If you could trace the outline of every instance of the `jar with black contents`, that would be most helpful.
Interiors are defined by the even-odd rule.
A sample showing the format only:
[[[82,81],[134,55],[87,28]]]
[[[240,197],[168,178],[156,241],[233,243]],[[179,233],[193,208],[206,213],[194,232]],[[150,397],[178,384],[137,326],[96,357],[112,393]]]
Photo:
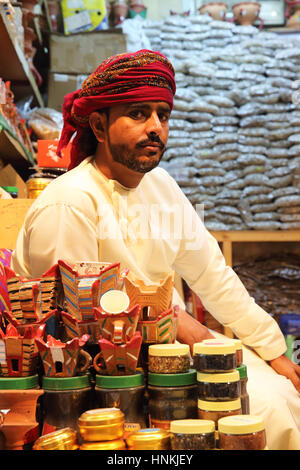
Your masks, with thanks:
[[[193,347],[193,355],[194,367],[197,371],[211,373],[228,372],[236,369],[236,347],[232,342],[219,340],[204,341],[199,343],[195,343]]]
[[[224,417],[234,415],[242,415],[241,402],[240,398],[230,401],[214,401],[198,400],[198,419],[205,419],[214,421],[217,429],[218,420]]]
[[[249,395],[247,391],[247,384],[248,380],[247,373],[247,366],[244,364],[237,368],[238,373],[239,372],[241,388],[241,396],[240,396],[242,408],[242,413],[245,414],[249,414],[250,410]]]
[[[197,372],[198,396],[201,400],[218,401],[228,401],[233,400],[239,398],[241,394],[241,390],[240,377],[239,372],[236,370],[231,372],[225,373],[213,374],[203,373]]]
[[[58,429],[68,427],[77,430],[77,420],[82,413],[90,409],[93,405],[93,397],[89,374],[81,376],[57,378],[44,376],[42,379],[42,385],[44,392],[42,403],[43,417],[43,434],[47,432],[52,432]]]
[[[96,408],[118,408],[125,414],[125,428],[133,430],[147,427],[146,426],[147,418],[144,413],[145,408],[144,403],[145,386],[143,373],[139,372],[138,373],[126,376],[108,376],[96,375],[95,380],[95,400]]]
[[[170,374],[159,374],[149,373],[148,378],[149,406],[149,415],[150,427],[160,428],[170,430],[170,421],[181,419],[193,419],[197,418],[197,395],[196,370],[190,369],[188,373]]]
[[[214,450],[216,445],[215,438],[215,422],[211,420],[191,419],[186,420],[180,420],[172,421],[170,426],[171,438],[171,450]]]
[[[266,436],[264,422],[260,416],[248,415],[243,415],[239,416],[235,416],[225,417],[219,420],[218,424],[219,436],[219,447],[223,450],[264,450],[266,446]]]

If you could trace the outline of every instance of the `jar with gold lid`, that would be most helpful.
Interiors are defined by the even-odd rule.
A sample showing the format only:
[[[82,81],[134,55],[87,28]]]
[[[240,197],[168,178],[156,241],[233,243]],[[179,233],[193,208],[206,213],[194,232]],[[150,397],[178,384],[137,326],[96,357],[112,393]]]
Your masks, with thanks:
[[[110,441],[94,442],[85,442],[81,443],[80,448],[80,450],[126,450],[126,447],[125,440],[121,439],[117,439],[117,440]]]
[[[145,428],[131,434],[126,440],[128,450],[170,450],[170,433],[166,430],[158,428]]]
[[[76,431],[68,427],[67,427],[42,436],[37,439],[34,444],[33,450],[76,450],[79,448],[77,440],[77,435]]]
[[[237,368],[237,372],[238,371],[240,376],[241,392],[241,396],[240,396],[242,408],[242,414],[250,414],[250,404],[249,395],[247,389],[248,376],[247,373],[247,366],[243,363],[241,366]]]
[[[240,376],[239,372],[236,370],[231,372],[214,374],[204,373],[197,372],[198,396],[201,400],[218,401],[228,401],[236,399],[240,397],[241,393],[241,389]]]
[[[264,422],[262,417],[253,415],[242,415],[236,416],[224,417],[218,420],[219,442],[219,448],[223,450],[264,450],[266,447],[266,436]]]
[[[149,372],[161,374],[166,373],[166,374],[183,373],[187,372],[190,368],[190,350],[189,345],[183,344],[157,344],[153,345],[150,345],[148,351],[148,368]]]
[[[79,433],[83,441],[113,441],[122,438],[124,434],[124,427],[125,419],[124,414],[120,409],[114,408],[100,408],[98,409],[88,410],[81,415],[78,420]]]
[[[170,426],[171,438],[171,450],[210,450],[215,449],[216,444],[215,439],[215,424],[213,420],[191,419],[186,420],[180,420],[172,421]]]
[[[195,343],[193,347],[193,355],[194,367],[197,371],[211,373],[228,372],[236,369],[236,348],[233,342],[225,340],[211,339],[212,340],[205,340],[199,343]]]
[[[217,424],[219,419],[223,417],[234,415],[238,415],[242,414],[241,403],[240,398],[234,400],[221,402],[222,401],[210,401],[198,400],[198,417],[201,419],[211,420],[215,422],[217,429]]]

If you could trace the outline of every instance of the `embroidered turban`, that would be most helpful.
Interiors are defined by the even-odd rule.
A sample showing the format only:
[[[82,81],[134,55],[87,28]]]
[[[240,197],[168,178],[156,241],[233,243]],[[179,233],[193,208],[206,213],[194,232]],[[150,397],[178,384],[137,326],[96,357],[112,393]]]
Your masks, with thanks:
[[[60,156],[62,149],[67,146],[74,134],[76,135],[72,141],[70,170],[78,165],[83,159],[87,157],[81,145],[85,130],[89,125],[89,117],[91,113],[118,104],[141,101],[165,101],[173,108],[173,97],[176,91],[176,87],[174,77],[175,73],[172,65],[164,55],[158,52],[144,49],[133,53],[127,53],[113,56],[101,63],[98,67],[83,83],[82,88],[65,96],[63,107],[64,124],[59,143],[57,152]]]

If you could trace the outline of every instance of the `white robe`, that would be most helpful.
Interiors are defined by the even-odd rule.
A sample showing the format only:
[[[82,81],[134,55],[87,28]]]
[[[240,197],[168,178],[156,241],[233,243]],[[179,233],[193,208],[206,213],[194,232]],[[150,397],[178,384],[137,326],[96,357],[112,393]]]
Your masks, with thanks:
[[[38,277],[61,258],[71,263],[80,260],[90,261],[121,262],[121,268],[128,268],[131,273],[147,283],[157,283],[174,271],[178,273],[201,299],[204,306],[219,322],[228,327],[242,340],[244,345],[253,348],[262,359],[269,360],[278,357],[286,351],[285,340],[276,322],[250,296],[234,271],[227,266],[217,242],[208,232],[200,218],[175,181],[166,171],[159,167],[146,174],[135,189],[126,188],[116,181],[107,179],[97,168],[90,156],[77,167],[51,182],[30,208],[18,237],[16,249],[12,257],[12,268],[20,275],[27,278]],[[251,387],[252,379],[249,359],[249,389],[269,406],[269,402],[263,387],[265,375]],[[289,381],[279,376],[263,361],[257,355],[257,360],[270,371],[271,376],[280,383],[284,380],[289,387]],[[300,435],[295,439],[284,439],[284,445],[296,444],[300,450]],[[278,445],[278,439],[272,438],[268,448]],[[253,398],[252,413],[256,409],[253,403],[259,403],[259,399]],[[298,433],[297,425],[294,432]]]

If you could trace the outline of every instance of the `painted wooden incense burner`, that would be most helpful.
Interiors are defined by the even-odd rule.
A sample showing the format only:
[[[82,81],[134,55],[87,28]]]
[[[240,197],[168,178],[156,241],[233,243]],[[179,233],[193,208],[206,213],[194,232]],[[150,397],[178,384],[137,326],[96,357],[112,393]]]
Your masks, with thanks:
[[[65,304],[64,311],[61,312],[61,318],[64,323],[66,332],[68,338],[74,338],[87,333],[90,337],[89,342],[97,344],[100,336],[99,324],[94,309],[100,306],[100,297],[106,292],[112,289],[118,289],[123,284],[127,271],[120,273],[120,263],[84,262],[78,262],[73,265],[70,265],[62,260],[58,260],[58,264],[60,269],[62,282],[65,296]]]
[[[135,373],[142,340],[140,333],[136,331],[141,309],[139,305],[134,305],[127,311],[130,301],[128,295],[124,292],[120,290],[112,290],[105,293],[100,300],[100,307],[94,310],[98,319],[101,336],[98,342],[101,351],[94,357],[94,368],[98,373],[110,375],[130,375]],[[98,362],[100,359],[100,366]]]
[[[36,339],[40,339],[43,337],[45,329],[45,324],[39,326],[39,328],[35,329],[31,326],[25,328],[24,336],[21,336],[13,325],[9,324],[6,329],[6,334],[0,328],[0,376],[7,377],[24,377],[36,374],[38,365],[39,356],[35,341]]]
[[[176,337],[178,316],[175,310],[172,306],[173,286],[173,275],[169,275],[157,285],[147,285],[142,281],[137,279],[131,280],[126,277],[124,281],[126,291],[130,299],[130,306],[138,304],[141,308],[140,320],[139,318],[137,329],[141,334],[144,343],[171,343],[175,341]]]
[[[84,346],[88,339],[87,334],[79,338],[75,338],[65,343],[52,337],[51,335],[47,335],[47,343],[40,338],[36,338],[36,342],[43,365],[44,369],[44,373],[46,377],[72,377],[83,374],[87,369],[91,363],[92,360],[89,354],[85,351],[81,349]],[[83,365],[79,364],[81,360],[83,360]]]

